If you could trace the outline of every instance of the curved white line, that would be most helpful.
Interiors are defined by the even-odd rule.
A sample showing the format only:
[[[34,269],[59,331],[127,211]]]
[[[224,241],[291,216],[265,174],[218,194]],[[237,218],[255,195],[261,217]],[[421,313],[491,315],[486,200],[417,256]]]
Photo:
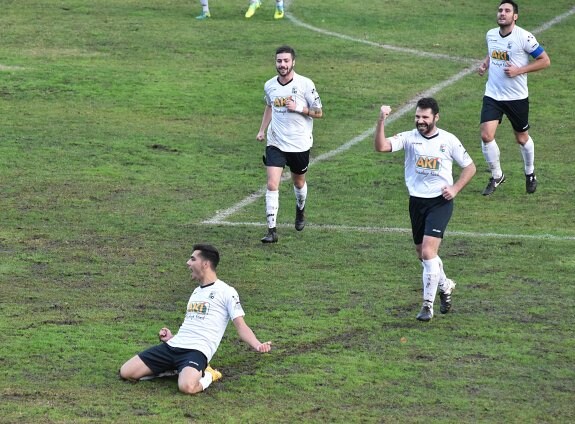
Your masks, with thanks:
[[[387,121],[391,123],[413,109],[418,99],[422,97],[430,97],[475,71],[480,61],[474,60],[465,60],[465,62],[473,62],[470,66],[444,81],[419,94],[398,109]],[[445,59],[444,55],[439,55],[375,43],[320,29],[301,22],[290,14],[285,16],[296,25],[325,35],[356,42],[413,54],[420,56],[440,58]],[[215,216],[201,222],[205,224],[243,225],[264,225],[252,223],[236,223],[226,222],[225,219],[234,214],[246,206],[254,202],[264,195],[266,191],[265,186],[259,190],[226,210],[217,212]],[[310,161],[310,166],[344,152],[373,134],[375,130],[374,126],[333,150],[322,154]],[[494,233],[470,233],[454,231],[450,231],[449,234],[462,235],[477,237],[524,238],[531,239],[575,240],[575,237],[546,235],[510,235]],[[561,22],[575,13],[575,6],[571,10],[556,17],[531,32],[535,34],[540,33]],[[391,232],[402,232],[411,231],[404,229],[381,228],[373,227],[372,231]],[[311,225],[307,226],[322,228],[352,229],[361,227],[353,227],[322,225]],[[292,0],[284,0],[284,7],[288,8]],[[289,178],[289,172],[283,175],[282,182]],[[452,57],[447,57],[452,60]]]

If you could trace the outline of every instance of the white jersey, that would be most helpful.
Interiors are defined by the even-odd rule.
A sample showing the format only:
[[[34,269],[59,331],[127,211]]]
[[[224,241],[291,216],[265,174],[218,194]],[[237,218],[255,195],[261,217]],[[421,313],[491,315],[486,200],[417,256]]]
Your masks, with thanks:
[[[312,80],[294,72],[293,79],[283,86],[276,76],[266,82],[264,88],[264,97],[266,104],[272,108],[272,118],[267,131],[267,145],[276,147],[285,152],[303,152],[309,150],[313,144],[313,119],[300,113],[288,112],[286,105],[286,100],[292,98],[299,105],[311,108],[322,108],[322,103]]]
[[[449,132],[439,129],[436,134],[428,138],[421,135],[417,129],[400,133],[389,139],[392,145],[392,151],[405,150],[405,177],[406,185],[411,196],[423,198],[432,198],[441,196],[443,187],[453,185],[452,166],[454,161],[462,168],[466,167],[473,162],[458,138]]]
[[[495,28],[488,31],[486,37],[488,52],[490,59],[485,95],[499,101],[520,100],[528,98],[527,73],[522,74],[514,77],[508,77],[504,72],[505,67],[510,63],[518,67],[523,67],[529,63],[529,54],[536,58],[544,51],[534,36],[529,32],[517,26],[515,26],[511,33],[502,38],[499,32],[499,28]]]
[[[217,350],[223,336],[229,320],[245,315],[237,291],[232,287],[218,279],[212,284],[203,287],[199,286],[193,292],[188,302],[185,318],[178,332],[167,344],[173,347],[198,350],[204,354],[209,362]]]

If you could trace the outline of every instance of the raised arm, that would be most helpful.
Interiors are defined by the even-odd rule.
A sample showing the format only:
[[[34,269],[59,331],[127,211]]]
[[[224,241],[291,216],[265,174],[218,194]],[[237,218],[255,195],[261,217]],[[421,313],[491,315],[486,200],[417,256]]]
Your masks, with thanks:
[[[377,152],[392,152],[392,147],[391,143],[385,136],[385,120],[391,111],[391,107],[387,105],[382,105],[380,111],[380,115],[376,127],[375,134],[374,147]]]

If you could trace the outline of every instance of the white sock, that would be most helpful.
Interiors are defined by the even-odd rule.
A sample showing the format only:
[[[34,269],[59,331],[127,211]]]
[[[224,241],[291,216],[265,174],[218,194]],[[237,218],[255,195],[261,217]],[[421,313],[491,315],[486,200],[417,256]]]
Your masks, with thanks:
[[[524,166],[525,174],[528,175],[532,174],[534,171],[534,143],[531,137],[529,137],[527,142],[523,145],[520,145],[521,152],[524,162]]]
[[[294,191],[296,199],[297,205],[297,206],[300,210],[304,208],[305,206],[306,201],[307,197],[307,182],[305,182],[303,187],[299,189],[295,186],[294,187]]]
[[[493,178],[497,179],[502,177],[502,170],[500,164],[500,151],[495,139],[490,142],[486,143],[482,141],[482,152],[491,172]]]
[[[277,215],[279,208],[279,191],[273,191],[267,190],[266,195],[266,212],[268,228],[276,228]]]
[[[443,263],[440,257],[438,256],[437,255],[437,259],[439,263],[440,271],[438,283],[439,283],[439,288],[442,288],[445,283],[447,279],[446,275],[444,271]]]
[[[276,7],[282,9],[283,9],[284,5],[284,1],[282,0],[276,0]]]
[[[207,372],[205,372],[204,375],[199,381],[203,388],[203,390],[206,390],[212,382],[213,381],[213,377],[211,373]]]
[[[422,278],[423,282],[423,300],[433,305],[435,298],[439,282],[440,274],[440,267],[438,257],[427,260],[422,261],[424,269]]]
[[[202,7],[204,13],[209,13],[209,9],[208,0],[200,0]]]

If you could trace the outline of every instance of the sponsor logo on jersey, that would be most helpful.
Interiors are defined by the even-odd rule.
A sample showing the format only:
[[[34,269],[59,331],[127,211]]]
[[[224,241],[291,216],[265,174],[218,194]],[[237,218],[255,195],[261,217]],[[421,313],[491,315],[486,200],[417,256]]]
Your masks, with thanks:
[[[273,105],[276,107],[285,107],[288,100],[292,99],[291,95],[286,97],[276,97],[273,102]]]
[[[189,302],[187,309],[187,317],[194,319],[194,318],[203,319],[205,318],[209,311],[209,302]]]
[[[510,61],[510,56],[508,51],[494,50],[493,50],[491,54],[491,59],[496,60],[506,61]]]
[[[418,156],[416,159],[416,167],[422,169],[434,171],[438,171],[441,167],[441,162],[440,158],[429,157],[425,156]]]

